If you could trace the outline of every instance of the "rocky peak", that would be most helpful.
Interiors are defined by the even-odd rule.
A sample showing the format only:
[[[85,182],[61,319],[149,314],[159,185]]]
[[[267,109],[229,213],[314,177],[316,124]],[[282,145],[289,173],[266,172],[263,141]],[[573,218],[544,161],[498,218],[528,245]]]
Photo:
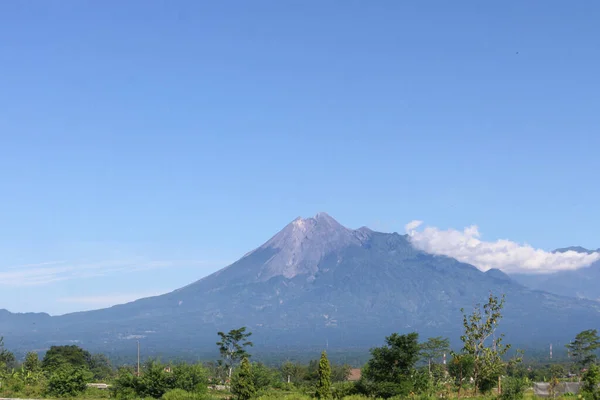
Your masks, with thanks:
[[[313,275],[318,271],[318,264],[325,255],[351,245],[361,245],[366,236],[364,231],[359,232],[346,228],[326,213],[321,212],[310,218],[297,218],[258,249],[269,250],[274,250],[275,254],[264,264],[259,275],[259,280],[267,280],[274,276],[282,276],[289,278],[304,274]]]

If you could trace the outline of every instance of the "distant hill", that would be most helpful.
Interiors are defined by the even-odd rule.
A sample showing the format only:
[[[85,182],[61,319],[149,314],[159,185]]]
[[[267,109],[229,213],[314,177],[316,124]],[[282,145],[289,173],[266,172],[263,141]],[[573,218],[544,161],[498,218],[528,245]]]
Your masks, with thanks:
[[[516,281],[528,287],[566,296],[581,298],[600,301],[600,260],[588,266],[575,270],[567,271],[563,271],[547,274],[512,274],[511,277]],[[572,251],[589,254],[596,253],[600,253],[600,249],[595,250],[591,250],[578,246],[556,249],[555,252],[563,252]]]
[[[145,349],[165,352],[214,350],[217,331],[246,326],[254,332],[253,341],[264,349],[344,348],[366,348],[381,344],[385,336],[393,332],[419,331],[423,336],[442,335],[457,341],[462,327],[460,308],[470,310],[476,303],[485,301],[490,292],[506,295],[507,299],[502,327],[511,343],[544,346],[550,341],[556,344],[567,342],[579,331],[600,325],[600,303],[559,296],[527,288],[498,270],[483,272],[472,266],[447,257],[431,255],[415,249],[404,234],[375,232],[367,228],[348,229],[323,212],[312,218],[297,218],[264,244],[224,269],[171,293],[105,309],[53,317],[38,314],[22,315],[0,313],[0,335],[5,335],[10,345],[23,348],[43,348],[55,343],[72,341],[92,349],[119,351],[135,348],[133,341],[140,339]]]

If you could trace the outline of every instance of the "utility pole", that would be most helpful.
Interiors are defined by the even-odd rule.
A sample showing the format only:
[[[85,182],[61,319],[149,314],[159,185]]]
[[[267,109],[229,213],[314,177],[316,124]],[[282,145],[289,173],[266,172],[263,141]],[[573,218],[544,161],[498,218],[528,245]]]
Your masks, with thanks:
[[[139,378],[140,374],[140,343],[138,339],[137,341],[137,375]]]

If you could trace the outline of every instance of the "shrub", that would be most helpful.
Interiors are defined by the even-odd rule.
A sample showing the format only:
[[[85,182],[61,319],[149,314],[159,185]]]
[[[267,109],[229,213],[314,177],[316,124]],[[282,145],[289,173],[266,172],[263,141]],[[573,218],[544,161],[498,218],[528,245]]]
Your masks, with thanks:
[[[524,379],[513,377],[508,377],[502,380],[502,394],[498,397],[502,400],[520,400],[524,398],[524,394],[526,387],[526,383]]]
[[[65,367],[60,367],[50,376],[47,387],[47,393],[52,396],[59,397],[74,397],[85,391],[87,387],[86,385],[91,377],[89,371],[87,371],[82,368],[75,368],[64,366]]]
[[[332,384],[332,394],[334,399],[342,399],[357,393],[355,384],[352,382],[339,382]]]

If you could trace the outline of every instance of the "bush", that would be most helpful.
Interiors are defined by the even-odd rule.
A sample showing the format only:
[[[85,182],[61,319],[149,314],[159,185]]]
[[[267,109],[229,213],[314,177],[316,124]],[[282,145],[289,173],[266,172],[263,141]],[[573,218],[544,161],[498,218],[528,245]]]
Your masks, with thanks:
[[[52,396],[59,397],[73,397],[78,395],[87,389],[87,384],[91,378],[90,373],[82,368],[60,367],[50,376],[47,387],[47,393]]]
[[[357,393],[356,387],[353,382],[339,382],[332,384],[332,394],[334,399],[342,399]]]
[[[521,378],[512,377],[508,377],[502,380],[502,394],[498,397],[502,400],[520,400],[524,398],[524,393],[526,388],[526,384],[525,380]]]

